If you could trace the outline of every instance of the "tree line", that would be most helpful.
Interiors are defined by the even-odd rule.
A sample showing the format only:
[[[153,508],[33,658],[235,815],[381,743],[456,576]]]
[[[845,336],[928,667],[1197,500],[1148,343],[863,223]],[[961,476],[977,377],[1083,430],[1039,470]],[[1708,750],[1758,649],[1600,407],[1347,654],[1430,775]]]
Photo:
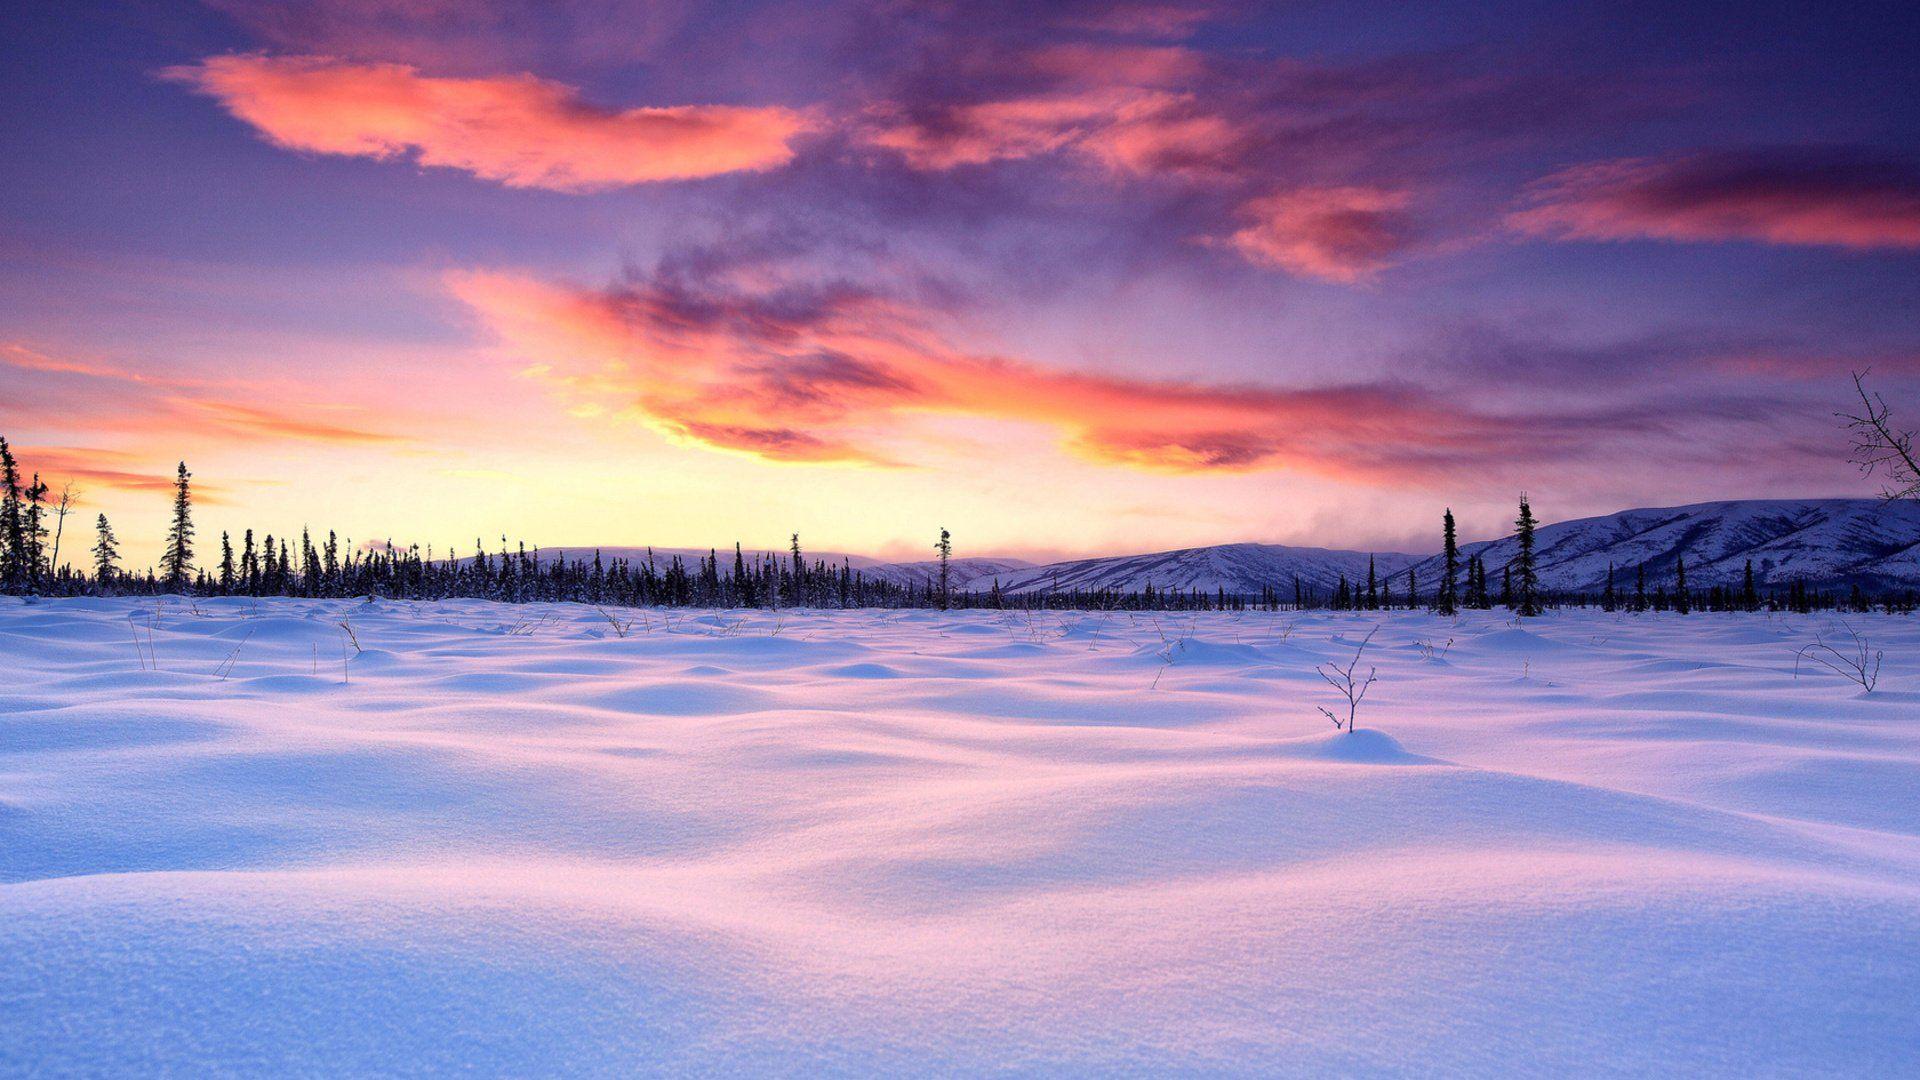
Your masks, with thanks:
[[[1524,495],[1515,522],[1516,555],[1492,574],[1482,555],[1461,556],[1451,509],[1443,515],[1441,572],[1426,593],[1412,570],[1381,576],[1370,559],[1365,581],[1340,578],[1330,591],[1293,577],[1289,588],[1268,585],[1253,595],[1181,588],[1031,590],[1007,594],[996,579],[984,590],[954,586],[951,534],[943,527],[934,546],[936,569],[919,581],[900,582],[868,574],[844,560],[807,559],[796,533],[785,555],[710,552],[689,562],[681,557],[547,558],[521,544],[489,551],[477,540],[469,553],[384,543],[357,549],[330,530],[320,539],[304,528],[298,538],[220,533],[217,551],[203,552],[193,518],[191,475],[183,461],[176,470],[171,513],[157,569],[123,569],[117,534],[104,513],[96,516],[90,571],[78,571],[58,560],[76,495],[69,484],[55,501],[37,474],[24,480],[8,443],[0,436],[0,592],[18,595],[191,595],[328,598],[370,596],[420,600],[474,598],[508,602],[565,601],[624,606],[807,608],[988,608],[1176,611],[1322,609],[1353,611],[1428,609],[1442,615],[1504,607],[1519,617],[1534,617],[1550,607],[1596,605],[1608,611],[1867,610],[1876,600],[1889,611],[1913,611],[1917,599],[1912,591],[1870,597],[1856,586],[1844,594],[1816,590],[1796,581],[1759,590],[1749,561],[1743,586],[1696,588],[1687,584],[1684,558],[1650,589],[1646,566],[1633,567],[1631,586],[1611,569],[1601,593],[1549,593],[1540,587],[1535,556],[1536,519]]]

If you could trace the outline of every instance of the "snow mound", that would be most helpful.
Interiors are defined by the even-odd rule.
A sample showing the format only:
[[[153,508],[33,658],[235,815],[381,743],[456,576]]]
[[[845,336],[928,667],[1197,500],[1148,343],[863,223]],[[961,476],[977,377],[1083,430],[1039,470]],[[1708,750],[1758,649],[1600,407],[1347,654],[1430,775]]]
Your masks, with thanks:
[[[1284,744],[1288,756],[1300,759],[1383,765],[1436,764],[1435,760],[1409,753],[1392,737],[1383,732],[1365,728],[1358,728],[1351,732],[1340,731],[1313,739],[1293,740]]]

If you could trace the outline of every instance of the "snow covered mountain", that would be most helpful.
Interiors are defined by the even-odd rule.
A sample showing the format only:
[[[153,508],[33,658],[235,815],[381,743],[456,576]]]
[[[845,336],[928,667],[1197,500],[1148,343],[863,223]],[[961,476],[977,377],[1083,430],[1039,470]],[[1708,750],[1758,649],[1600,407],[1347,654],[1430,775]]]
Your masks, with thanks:
[[[1671,582],[1677,560],[1684,557],[1690,586],[1738,585],[1750,559],[1759,585],[1798,579],[1815,586],[1858,585],[1870,588],[1920,585],[1920,503],[1859,499],[1735,500],[1668,508],[1645,508],[1542,526],[1536,532],[1536,557],[1541,584],[1550,590],[1593,591],[1604,587],[1609,563],[1616,568],[1617,584],[1630,587],[1636,567],[1645,566],[1649,585]],[[1497,588],[1499,569],[1517,553],[1516,540],[1510,538],[1461,546],[1463,555],[1480,554]],[[1433,557],[1414,568],[1422,584],[1437,582],[1441,563]]]
[[[1252,595],[1269,586],[1290,597],[1294,578],[1323,592],[1335,587],[1342,574],[1350,581],[1365,582],[1370,557],[1383,579],[1415,562],[1417,557],[1398,553],[1370,553],[1254,543],[1238,543],[1138,555],[1083,559],[1035,567],[998,577],[1003,592],[1112,589],[1137,592],[1150,583],[1157,589],[1194,589]],[[975,579],[971,587],[977,590],[989,587],[992,578]]]
[[[1609,563],[1616,568],[1618,585],[1630,587],[1635,568],[1645,566],[1649,585],[1670,583],[1677,558],[1685,557],[1691,585],[1739,584],[1750,558],[1759,584],[1800,580],[1822,588],[1858,584],[1868,588],[1920,586],[1920,503],[1857,499],[1733,500],[1669,508],[1644,508],[1541,526],[1535,540],[1541,583],[1552,591],[1594,591],[1603,588]],[[958,557],[951,564],[953,587],[985,592],[997,580],[1006,593],[1063,590],[1172,588],[1253,595],[1270,586],[1287,598],[1295,577],[1324,596],[1343,575],[1351,582],[1365,582],[1369,558],[1396,593],[1405,590],[1405,573],[1411,566],[1426,593],[1440,576],[1439,558],[1251,543],[1236,543],[1145,554],[1081,559],[1036,566],[1014,558]],[[871,579],[923,585],[937,574],[936,561],[890,562],[866,556],[808,551],[807,560],[845,561]],[[1499,570],[1517,552],[1514,539],[1462,545],[1463,555],[1481,554],[1497,587]],[[663,565],[676,555],[692,566],[707,550],[657,548],[653,556]],[[605,547],[602,557],[644,560],[646,548]],[[785,552],[748,552],[748,562],[787,558]],[[567,548],[568,560],[592,559],[591,548]],[[545,549],[542,561],[562,556],[558,549]],[[731,565],[731,548],[720,551],[723,564]]]
[[[955,589],[971,588],[976,582],[984,590],[995,577],[1004,580],[1014,574],[1033,568],[1034,564],[1025,560],[995,557],[952,558],[949,566],[950,582]],[[879,564],[862,570],[870,578],[880,578],[896,584],[926,584],[937,579],[939,568],[937,559],[909,562]]]

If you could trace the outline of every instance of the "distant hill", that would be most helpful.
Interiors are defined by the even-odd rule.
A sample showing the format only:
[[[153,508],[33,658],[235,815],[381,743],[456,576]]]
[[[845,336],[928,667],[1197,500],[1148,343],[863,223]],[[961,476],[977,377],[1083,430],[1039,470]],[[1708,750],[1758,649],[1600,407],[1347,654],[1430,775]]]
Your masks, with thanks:
[[[950,581],[955,589],[974,587],[976,583],[984,590],[996,576],[1003,580],[1015,574],[1032,568],[1034,564],[1026,560],[987,557],[952,558],[949,569]],[[897,584],[924,584],[937,578],[939,567],[937,559],[910,562],[878,564],[864,571],[870,576],[880,576]]]
[[[1649,584],[1670,583],[1677,561],[1684,556],[1690,586],[1738,585],[1750,559],[1759,585],[1797,580],[1819,587],[1858,585],[1868,588],[1920,586],[1920,502],[1889,502],[1873,499],[1820,499],[1816,500],[1733,500],[1667,508],[1644,508],[1541,526],[1536,533],[1536,563],[1543,588],[1561,591],[1595,591],[1604,588],[1609,563],[1616,568],[1617,584],[1630,587],[1636,567],[1645,566]],[[1480,554],[1497,585],[1499,571],[1517,552],[1516,540],[1510,538],[1461,546],[1463,554]],[[1437,557],[1418,564],[1414,571],[1426,587],[1438,580],[1441,565]]]
[[[1604,587],[1609,562],[1616,568],[1618,585],[1629,588],[1635,567],[1645,566],[1650,585],[1670,583],[1677,558],[1686,557],[1690,585],[1738,585],[1751,558],[1759,585],[1799,580],[1815,586],[1920,587],[1920,502],[1888,502],[1872,499],[1818,499],[1814,500],[1733,500],[1667,508],[1643,508],[1541,526],[1536,533],[1536,554],[1542,586],[1553,591],[1596,591]],[[1424,595],[1441,575],[1439,558],[1252,543],[1235,543],[1152,553],[1091,558],[1036,565],[1015,558],[957,557],[951,565],[954,588],[986,591],[996,580],[1005,593],[1078,590],[1140,591],[1147,587],[1256,595],[1267,586],[1289,599],[1295,577],[1324,597],[1342,577],[1364,584],[1370,558],[1382,580],[1392,578],[1395,591],[1405,590],[1405,572],[1412,567]],[[865,556],[809,551],[806,559],[849,564],[867,576],[899,584],[925,584],[938,573],[936,561],[890,562]],[[1481,554],[1497,587],[1499,570],[1517,553],[1514,538],[1462,545],[1463,555]],[[656,548],[653,556],[663,565],[677,555],[692,566],[708,549]],[[603,547],[602,557],[644,561],[648,548]],[[748,561],[786,557],[785,551],[748,551]],[[567,548],[568,560],[592,559],[593,548]],[[542,561],[561,557],[562,549],[544,549]],[[722,561],[731,561],[731,547],[721,550]]]
[[[1201,590],[1253,595],[1270,586],[1289,599],[1295,578],[1321,592],[1335,588],[1340,577],[1364,583],[1370,557],[1383,579],[1417,561],[1416,557],[1399,553],[1374,553],[1251,543],[1237,543],[1137,555],[1082,559],[1029,568],[998,578],[1003,591],[1015,593],[1056,590],[1143,590],[1149,582],[1157,589]],[[975,581],[975,589],[986,587],[989,581]]]

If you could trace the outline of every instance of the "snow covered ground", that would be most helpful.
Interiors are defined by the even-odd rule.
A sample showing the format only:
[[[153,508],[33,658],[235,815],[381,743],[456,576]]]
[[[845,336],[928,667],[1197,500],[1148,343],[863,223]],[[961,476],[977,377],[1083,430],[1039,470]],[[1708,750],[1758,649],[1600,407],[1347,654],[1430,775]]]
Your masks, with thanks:
[[[0,1072],[10,1075],[305,1073],[1153,1073],[1914,1075],[1920,1039],[1920,618],[1851,618],[1887,655],[1879,690],[1868,696],[1829,673],[1793,674],[1793,652],[1835,617],[1557,615],[1514,627],[1501,617],[927,613],[642,613],[624,638],[591,607],[396,602],[0,600]],[[1315,713],[1330,695],[1314,672],[1378,622],[1376,684],[1350,737]]]

